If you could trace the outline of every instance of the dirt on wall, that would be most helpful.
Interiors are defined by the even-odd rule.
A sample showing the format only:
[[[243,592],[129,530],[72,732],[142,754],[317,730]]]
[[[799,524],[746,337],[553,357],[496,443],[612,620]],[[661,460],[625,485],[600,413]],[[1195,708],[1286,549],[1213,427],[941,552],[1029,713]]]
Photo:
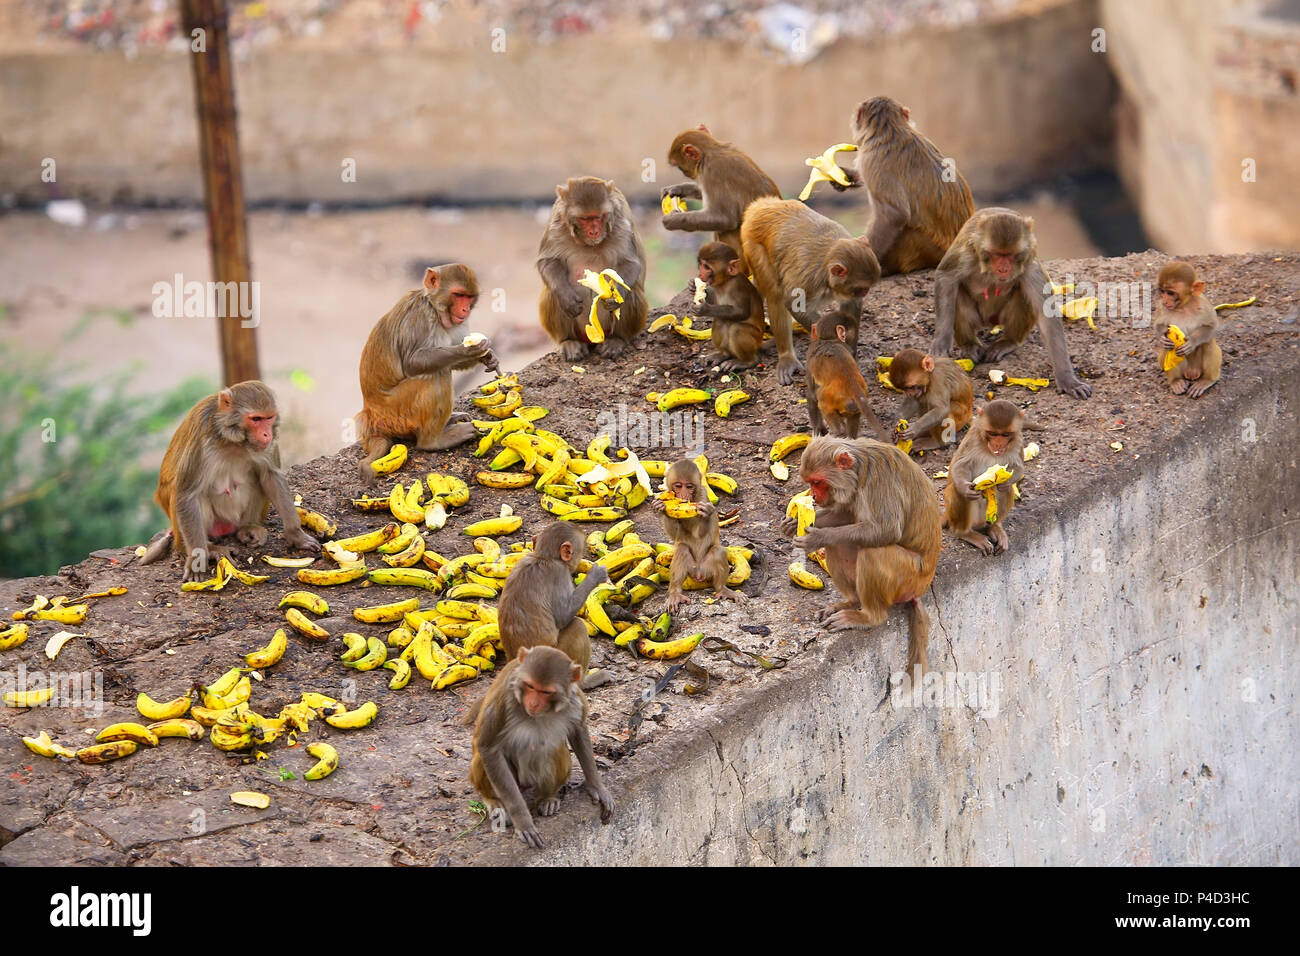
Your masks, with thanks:
[[[293,637],[285,657],[254,684],[251,705],[267,714],[309,690],[377,702],[380,716],[368,729],[338,732],[317,721],[292,750],[278,741],[260,762],[223,754],[206,744],[173,739],[112,764],[89,766],[35,756],[18,739],[44,730],[71,747],[87,743],[93,730],[134,716],[137,692],[167,700],[237,664],[284,622],[276,602],[297,584],[290,571],[271,570],[271,581],[252,587],[233,584],[217,594],[180,593],[175,564],[138,567],[129,548],[99,552],[56,576],[0,583],[0,610],[27,607],[35,594],[70,595],[123,584],[129,593],[95,602],[82,631],[50,665],[41,650],[58,625],[37,622],[27,643],[0,656],[0,674],[42,671],[87,672],[102,679],[101,715],[70,708],[0,711],[0,863],[196,864],[463,863],[505,841],[470,810],[469,732],[458,720],[487,687],[487,678],[435,692],[417,677],[402,691],[388,690],[389,671],[354,673],[338,663],[339,640],[319,645]],[[1046,429],[1035,435],[1043,454],[1027,467],[1023,500],[1008,521],[1012,548],[1021,548],[1036,525],[1056,521],[1071,490],[1126,468],[1213,417],[1220,402],[1271,376],[1294,374],[1300,305],[1300,254],[1192,258],[1216,304],[1256,297],[1256,305],[1222,313],[1223,380],[1200,401],[1171,395],[1157,371],[1155,333],[1127,318],[1099,315],[1096,332],[1076,321],[1066,330],[1073,362],[1095,391],[1088,401],[988,384],[986,366],[974,371],[980,389],[1015,401]],[[643,394],[683,385],[719,388],[741,385],[754,397],[722,420],[706,404],[698,412],[711,467],[736,477],[741,521],[724,532],[727,543],[747,544],[759,554],[743,607],[711,603],[698,592],[677,622],[676,634],[704,631],[814,681],[832,643],[810,620],[834,596],[797,589],[786,578],[791,545],[777,532],[787,499],[803,488],[797,477],[781,484],[768,472],[768,448],[777,437],[808,427],[801,388],[776,385],[772,362],[725,382],[701,360],[706,347],[667,330],[641,337],[634,351],[615,364],[589,359],[580,375],[550,354],[521,371],[526,401],[552,409],[542,424],[580,446],[591,440],[601,411],[651,409]],[[771,675],[746,655],[702,648],[693,656],[712,678],[702,693],[687,695],[684,686],[704,679],[680,672],[644,707],[644,690],[668,669],[597,638],[593,663],[612,672],[613,682],[592,692],[592,737],[618,807],[620,781],[679,735],[691,734],[717,707],[758,694]],[[872,386],[872,406],[886,423],[895,418],[896,396],[875,386],[874,358],[907,346],[926,347],[933,330],[931,273],[884,279],[870,295],[858,358]],[[447,557],[473,549],[461,528],[510,504],[525,520],[516,542],[549,520],[531,490],[504,492],[472,484],[483,463],[466,448],[416,456],[393,477],[401,481],[436,470],[471,479],[471,497],[427,543]],[[348,501],[360,492],[353,448],[294,468],[290,482],[309,506],[336,518],[341,536],[375,527],[377,516],[355,510]],[[1048,261],[1054,279],[1102,282],[1152,281],[1165,256],[1149,253],[1118,259]],[[402,589],[348,585],[322,590],[336,614],[410,595]],[[544,839],[570,828],[598,826],[595,811],[572,783],[559,814],[539,826]],[[340,768],[322,781],[303,781],[306,742],[327,738],[340,752]],[[1049,376],[1046,353],[1037,335],[998,366],[1012,376]],[[995,561],[946,536],[939,575],[956,575]],[[228,792],[252,789],[273,796],[266,811],[233,807]],[[638,532],[649,542],[664,537],[655,515],[644,505],[633,514]],[[918,460],[928,474],[946,467],[952,453],[938,451]],[[882,643],[877,652],[901,666],[906,648]],[[666,603],[662,590],[644,603],[644,612],[657,615]],[[634,449],[648,457],[674,457],[670,449]],[[278,527],[272,522],[268,552],[280,551]],[[262,552],[235,549],[242,563]]]

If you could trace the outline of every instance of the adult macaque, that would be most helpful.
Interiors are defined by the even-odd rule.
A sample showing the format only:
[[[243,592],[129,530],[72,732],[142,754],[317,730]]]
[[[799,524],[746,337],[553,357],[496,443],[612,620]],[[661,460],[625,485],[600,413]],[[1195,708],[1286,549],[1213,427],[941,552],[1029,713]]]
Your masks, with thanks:
[[[701,247],[697,254],[698,278],[707,284],[704,301],[692,309],[696,314],[712,319],[712,344],[715,351],[706,356],[706,361],[718,363],[722,370],[731,371],[749,368],[756,364],[765,329],[765,315],[762,297],[742,271],[739,256],[734,248],[722,242],[710,242]]]
[[[172,529],[153,540],[139,563],[152,564],[172,549],[183,555],[185,582],[207,575],[210,563],[227,554],[229,548],[212,546],[209,542],[235,533],[240,544],[256,547],[266,542],[265,518],[273,505],[283,525],[287,546],[319,553],[322,546],[302,529],[281,465],[276,440],[278,413],[274,393],[261,381],[246,381],[229,387],[196,403],[173,435],[163,459],[155,499],[169,517]]]
[[[803,451],[799,474],[808,485],[815,504],[815,521],[805,535],[795,538],[796,546],[810,552],[824,548],[831,577],[845,599],[822,614],[823,623],[835,630],[872,627],[884,621],[891,606],[905,603],[909,621],[909,668],[915,682],[924,668],[930,621],[919,599],[933,581],[942,539],[939,507],[929,479],[919,466],[896,447],[867,439],[852,441],[818,436]],[[787,534],[795,533],[795,519],[785,519],[781,529]]]
[[[412,440],[419,450],[444,450],[478,436],[465,414],[453,415],[452,372],[479,364],[494,365],[496,361],[486,338],[474,345],[463,345],[463,327],[479,295],[475,274],[467,265],[453,264],[427,269],[421,288],[406,294],[372,329],[361,356],[359,374],[364,407],[356,418],[364,451],[360,471],[363,481],[373,482],[376,477],[369,463],[386,455],[395,441]]]
[[[783,385],[791,384],[796,373],[803,370],[793,348],[793,321],[796,314],[805,326],[811,326],[816,316],[833,308],[854,321],[855,331],[851,341],[857,346],[856,321],[861,311],[862,299],[880,277],[880,266],[866,237],[855,239],[842,226],[794,200],[758,199],[747,209],[741,231],[743,254],[767,307],[767,314],[779,352],[777,379]]]
[[[583,328],[588,324],[594,291],[577,283],[588,269],[595,273],[611,268],[630,286],[618,289],[625,299],[620,305],[612,297],[599,301],[598,318],[606,339],[596,347],[601,357],[616,358],[624,352],[632,338],[644,328],[649,304],[644,291],[646,254],[634,226],[629,204],[612,182],[595,177],[570,178],[565,185],[556,187],[557,196],[539,248],[537,267],[544,284],[539,301],[540,322],[559,347],[564,362],[577,362],[587,354],[591,344]],[[615,321],[614,310],[619,309],[619,318]]]
[[[1192,265],[1182,261],[1173,261],[1162,267],[1157,280],[1159,299],[1155,314],[1156,330],[1160,337],[1160,355],[1162,359],[1171,351],[1186,360],[1163,371],[1174,395],[1187,393],[1191,398],[1199,398],[1219,380],[1223,354],[1215,338],[1218,325],[1217,314],[1203,295],[1204,282],[1198,279]],[[1177,326],[1187,338],[1183,344],[1177,346],[1169,337],[1170,325]]]
[[[590,663],[591,645],[586,625],[576,616],[595,587],[608,579],[608,569],[602,565],[594,565],[577,588],[572,581],[585,552],[585,537],[575,525],[556,521],[534,538],[532,551],[519,561],[507,579],[499,600],[498,624],[506,659],[514,659],[521,648],[547,645],[560,648],[586,674]]]
[[[1091,396],[1091,387],[1080,379],[1070,364],[1062,318],[1048,315],[1044,305],[1048,279],[1038,259],[1032,220],[1009,209],[995,207],[979,210],[968,219],[937,268],[935,283],[935,334],[930,354],[946,357],[955,343],[962,354],[978,362],[996,362],[1014,350],[1029,334],[1036,322],[1045,338],[1058,390],[1082,399]],[[979,327],[1003,326],[1001,338],[982,349],[976,336]]]
[[[737,250],[741,249],[740,230],[745,211],[751,202],[762,197],[780,197],[780,189],[744,152],[714,138],[705,126],[679,133],[670,147],[668,161],[692,181],[663,188],[661,196],[700,199],[705,204],[703,209],[692,211],[677,211],[666,214],[663,219],[664,228],[670,230],[713,231],[715,240],[723,242]]]
[[[1022,429],[1024,416],[1020,409],[1007,400],[996,400],[985,406],[979,413],[972,427],[960,444],[949,467],[949,482],[945,490],[946,522],[955,534],[986,554],[1009,549],[1004,523],[1014,504],[1014,486],[1024,475]],[[1011,471],[1011,478],[995,487],[997,515],[993,523],[988,525],[985,493],[974,488],[972,482],[989,468],[998,464]]]
[[[588,703],[579,686],[583,670],[557,647],[523,647],[493,682],[475,714],[470,781],[482,797],[494,821],[503,809],[522,840],[534,849],[544,846],[527,806],[532,803],[540,816],[552,816],[559,808],[558,790],[566,783],[571,773],[570,746],[576,755],[585,776],[585,789],[601,810],[601,823],[608,824],[612,817],[613,802],[599,775],[587,729]]]
[[[721,541],[717,512],[707,499],[703,478],[697,465],[688,458],[676,462],[668,469],[664,481],[667,490],[679,500],[694,503],[698,515],[688,518],[672,518],[667,515],[667,502],[658,498],[653,499],[655,510],[663,514],[665,531],[674,545],[669,584],[669,612],[675,612],[688,601],[682,588],[688,577],[712,586],[718,599],[743,602],[746,596],[725,586],[730,573],[730,564]]]
[[[934,449],[956,441],[958,433],[971,422],[973,402],[973,385],[970,378],[956,361],[946,356],[933,357],[915,349],[904,349],[895,355],[887,372],[894,387],[906,394],[898,416],[907,420],[907,426],[895,429],[895,439],[913,439],[915,448]]]
[[[858,105],[852,121],[852,136],[857,145],[856,172],[848,175],[853,186],[866,185],[871,205],[871,218],[866,233],[885,275],[910,272],[937,266],[959,231],[974,210],[973,199],[966,181],[955,169],[949,170],[940,151],[910,123],[910,111],[887,96],[876,96]],[[838,190],[846,188],[833,183]]]
[[[812,330],[812,340],[807,357],[807,404],[811,428],[815,435],[831,434],[837,437],[857,439],[861,420],[865,416],[869,425],[882,441],[888,441],[888,435],[870,406],[867,396],[867,386],[852,352],[847,344],[848,330],[840,314],[832,311],[821,316]]]

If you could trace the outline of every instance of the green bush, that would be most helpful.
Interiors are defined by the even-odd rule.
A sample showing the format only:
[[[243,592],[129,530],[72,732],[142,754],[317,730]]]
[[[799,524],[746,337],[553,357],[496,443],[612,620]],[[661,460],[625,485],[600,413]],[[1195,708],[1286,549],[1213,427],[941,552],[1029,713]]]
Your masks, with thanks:
[[[71,382],[72,372],[52,359],[20,356],[0,341],[0,578],[52,573],[65,564],[78,562],[93,550],[142,542],[164,527],[167,520],[152,499],[157,483],[157,470],[144,463],[154,461],[183,415],[199,398],[216,390],[212,383],[193,377],[167,392],[134,396],[126,392],[138,369],[118,373],[88,384]]]

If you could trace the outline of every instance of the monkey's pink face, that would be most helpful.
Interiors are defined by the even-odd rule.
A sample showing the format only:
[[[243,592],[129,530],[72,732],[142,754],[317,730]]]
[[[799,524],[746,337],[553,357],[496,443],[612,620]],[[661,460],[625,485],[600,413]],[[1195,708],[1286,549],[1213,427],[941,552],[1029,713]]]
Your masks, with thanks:
[[[525,709],[530,716],[537,716],[551,709],[558,688],[553,685],[539,685],[525,679],[523,683],[523,702]]]
[[[274,426],[278,415],[271,413],[244,413],[244,429],[248,442],[260,451],[267,449],[274,440]]]
[[[1014,433],[1012,432],[1005,432],[985,431],[987,446],[991,454],[999,456],[1005,453]]]
[[[807,478],[807,482],[814,501],[818,505],[825,505],[831,497],[831,487],[826,478],[819,473],[815,473]]]
[[[713,269],[706,260],[699,260],[698,267],[698,278],[706,283],[712,284],[714,275]]]
[[[576,236],[588,245],[597,245],[605,240],[607,229],[607,214],[585,212],[574,217],[572,221],[575,226],[574,231]]]
[[[460,287],[450,289],[450,301],[446,314],[442,320],[443,325],[449,329],[466,321],[477,300],[477,296]]]
[[[696,487],[694,483],[689,481],[679,479],[672,482],[670,489],[677,498],[686,501],[694,501],[695,497]]]
[[[997,281],[1005,282],[1017,277],[1023,270],[1022,261],[1022,254],[989,250],[986,254],[986,269],[992,273]]]

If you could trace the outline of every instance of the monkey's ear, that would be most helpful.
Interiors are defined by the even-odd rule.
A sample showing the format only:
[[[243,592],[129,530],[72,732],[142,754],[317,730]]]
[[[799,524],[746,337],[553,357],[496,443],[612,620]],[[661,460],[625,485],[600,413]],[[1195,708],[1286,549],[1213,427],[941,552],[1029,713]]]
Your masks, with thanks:
[[[836,262],[831,264],[829,271],[831,275],[837,278],[843,278],[847,273],[847,268],[842,263]]]
[[[693,162],[697,162],[700,158],[701,154],[698,148],[691,144],[687,144],[682,147],[683,154]]]
[[[426,271],[423,281],[423,285],[425,289],[432,291],[436,290],[439,286],[440,278],[439,274],[435,268],[429,266]]]
[[[738,275],[740,270],[740,259],[734,259],[729,261],[727,268],[727,273],[730,275]]]
[[[233,404],[233,395],[231,389],[225,388],[220,391],[217,396],[217,406],[219,411],[224,412],[229,411]]]
[[[530,648],[526,646],[520,647],[520,648],[516,657],[516,660],[522,662],[529,652]]]
[[[846,451],[841,451],[835,455],[835,462],[838,468],[845,470],[852,468],[854,461],[853,456]]]
[[[1191,290],[1195,295],[1200,295],[1204,292],[1205,284],[1203,280],[1196,279],[1191,286]]]
[[[856,241],[861,244],[865,246],[869,249],[873,249],[872,248],[868,235],[864,234],[856,238]]]
[[[1023,221],[1026,234],[1032,232],[1034,223],[1032,217],[1024,217]]]
[[[934,359],[928,354],[922,357],[921,365],[924,370],[928,372],[932,372],[935,366]]]
[[[556,194],[558,200],[567,201],[568,195],[568,189],[563,185],[556,185]]]
[[[837,324],[836,329],[836,335],[840,342],[847,342],[847,331],[844,325]]]
[[[577,684],[582,680],[583,674],[582,669],[580,665],[574,664],[570,670],[571,682]]]
[[[559,555],[561,560],[567,563],[572,559],[573,553],[573,546],[571,542],[567,541],[560,544]]]
[[[902,106],[901,110],[904,120],[910,122],[911,120],[910,108],[906,106]]]

